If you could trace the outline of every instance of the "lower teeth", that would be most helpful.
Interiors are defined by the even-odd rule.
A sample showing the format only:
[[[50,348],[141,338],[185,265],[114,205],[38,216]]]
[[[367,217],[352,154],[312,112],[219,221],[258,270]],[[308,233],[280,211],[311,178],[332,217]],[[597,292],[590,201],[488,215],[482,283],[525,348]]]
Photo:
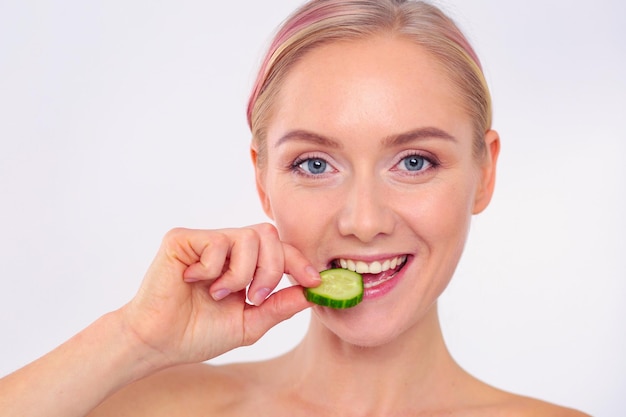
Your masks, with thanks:
[[[367,289],[378,286],[379,285],[390,280],[391,279],[403,268],[404,264],[401,265],[389,275],[383,275],[383,278],[366,282],[363,283],[364,288]]]
[[[369,289],[370,288],[375,287],[391,279],[395,274],[393,274],[383,279],[373,282],[364,283],[363,285],[365,289]]]

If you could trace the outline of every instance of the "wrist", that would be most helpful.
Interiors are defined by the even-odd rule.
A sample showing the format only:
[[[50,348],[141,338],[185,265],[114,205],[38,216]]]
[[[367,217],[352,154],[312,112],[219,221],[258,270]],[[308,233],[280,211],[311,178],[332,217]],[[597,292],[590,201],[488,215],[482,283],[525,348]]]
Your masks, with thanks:
[[[0,380],[0,415],[60,417],[83,416],[116,391],[132,382],[149,375],[164,367],[161,355],[157,355],[134,337],[128,330],[122,314],[118,310],[103,316],[66,342],[42,357]]]
[[[114,369],[125,370],[120,376],[119,384],[122,386],[147,376],[171,365],[166,356],[141,338],[139,334],[128,321],[124,308],[106,314],[99,319],[99,331],[103,337],[101,341],[107,345],[108,359]]]

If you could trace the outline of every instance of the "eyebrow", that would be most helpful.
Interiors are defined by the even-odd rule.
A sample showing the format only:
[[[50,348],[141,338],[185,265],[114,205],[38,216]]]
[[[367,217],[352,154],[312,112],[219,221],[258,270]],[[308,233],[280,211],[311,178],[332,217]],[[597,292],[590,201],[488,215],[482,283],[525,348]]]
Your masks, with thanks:
[[[382,146],[400,146],[413,141],[431,139],[442,139],[452,141],[456,141],[455,137],[441,129],[434,127],[424,127],[415,129],[410,131],[385,137],[382,142]],[[342,145],[337,141],[329,137],[305,130],[294,130],[288,132],[278,140],[274,147],[276,148],[285,143],[291,141],[302,141],[316,144],[331,148],[342,148]]]
[[[450,141],[457,141],[457,139],[452,135],[441,129],[434,127],[425,127],[416,129],[403,133],[386,137],[383,141],[383,145],[388,146],[399,146],[416,140],[435,139],[442,139]]]
[[[340,148],[342,147],[339,142],[328,137],[308,131],[304,130],[294,130],[290,131],[281,137],[277,142],[274,147],[276,148],[286,142],[294,140],[313,143],[327,147],[334,148]]]

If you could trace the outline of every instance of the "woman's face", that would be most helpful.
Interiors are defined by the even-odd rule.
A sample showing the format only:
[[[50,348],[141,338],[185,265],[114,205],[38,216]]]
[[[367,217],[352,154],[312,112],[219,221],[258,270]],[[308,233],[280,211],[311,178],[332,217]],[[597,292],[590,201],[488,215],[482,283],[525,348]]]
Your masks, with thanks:
[[[370,345],[384,343],[417,323],[433,305],[450,280],[463,249],[472,214],[482,210],[491,196],[498,141],[494,131],[485,136],[490,154],[484,161],[477,161],[472,152],[472,123],[459,105],[453,89],[436,62],[420,48],[406,40],[389,37],[378,37],[360,41],[340,42],[320,47],[310,52],[291,69],[279,94],[267,132],[267,157],[265,166],[257,170],[257,184],[265,211],[274,220],[282,239],[296,247],[320,270],[341,265],[355,268],[364,274],[365,291],[363,303],[344,311],[315,306],[316,313],[326,326],[344,339],[360,345]]]

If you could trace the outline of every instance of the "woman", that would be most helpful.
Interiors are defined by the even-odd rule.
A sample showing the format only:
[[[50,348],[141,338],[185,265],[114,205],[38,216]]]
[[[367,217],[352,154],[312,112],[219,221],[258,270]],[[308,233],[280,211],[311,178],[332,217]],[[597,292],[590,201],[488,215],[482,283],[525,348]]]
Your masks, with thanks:
[[[303,6],[280,29],[263,64],[249,103],[248,117],[253,137],[251,152],[259,195],[265,212],[274,223],[227,230],[173,230],[165,237],[136,297],[119,310],[107,314],[53,352],[1,381],[1,415],[91,416],[159,415],[553,415],[576,416],[582,413],[496,390],[471,376],[455,363],[445,347],[437,315],[437,299],[452,277],[464,245],[471,217],[486,208],[492,195],[500,141],[491,124],[491,104],[478,59],[457,27],[437,9],[424,3],[388,0],[315,0]],[[237,347],[254,343],[271,327],[305,308],[313,308],[310,327],[302,342],[291,352],[269,361],[214,367],[200,363]],[[319,270],[340,266],[364,273],[364,302],[350,309],[336,310],[308,303],[302,289],[320,284]],[[288,273],[294,285],[274,293],[282,274]]]

